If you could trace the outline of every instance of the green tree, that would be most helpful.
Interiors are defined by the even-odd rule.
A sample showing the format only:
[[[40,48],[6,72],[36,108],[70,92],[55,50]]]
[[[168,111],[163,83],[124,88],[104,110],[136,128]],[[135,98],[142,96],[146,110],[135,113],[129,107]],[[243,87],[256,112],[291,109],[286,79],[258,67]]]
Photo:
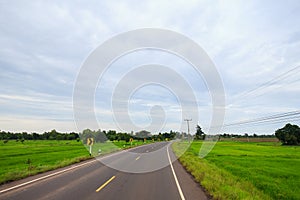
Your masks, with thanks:
[[[86,129],[81,132],[83,133],[80,133],[81,138],[83,141],[83,143],[86,143],[87,142],[87,138],[94,138],[93,133],[94,132],[89,129]]]
[[[300,130],[299,126],[288,123],[282,128],[275,131],[275,135],[283,144],[290,145],[299,145],[300,143]]]
[[[107,141],[107,139],[106,135],[102,132],[100,131],[102,130],[99,130],[94,132],[96,142],[101,142],[102,143],[106,141]]]
[[[204,133],[199,125],[197,125],[196,128],[196,132],[195,136],[196,134],[195,138],[196,140],[200,140],[203,139],[201,140],[205,139],[205,133]]]
[[[140,139],[151,137],[151,133],[149,131],[143,130],[135,133],[137,134],[135,136],[138,138],[142,138]]]
[[[117,135],[115,130],[109,130],[106,134],[104,131],[104,133],[109,140],[112,141],[116,140],[117,139]]]

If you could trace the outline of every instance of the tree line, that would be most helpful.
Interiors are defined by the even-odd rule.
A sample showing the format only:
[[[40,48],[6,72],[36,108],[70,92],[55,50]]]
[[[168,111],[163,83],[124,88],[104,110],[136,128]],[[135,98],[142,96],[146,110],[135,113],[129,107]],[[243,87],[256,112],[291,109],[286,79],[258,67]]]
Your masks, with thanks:
[[[230,134],[225,133],[218,135],[223,138],[274,138],[276,137],[275,134],[266,134],[258,135],[254,133],[255,134],[250,134],[246,133],[242,134]]]
[[[172,140],[176,138],[181,139],[192,137],[192,136],[185,133],[181,133],[170,130],[170,132],[159,133],[153,135],[149,132],[145,130],[140,131],[135,133],[125,133],[120,132],[118,133],[114,130],[104,131],[106,130],[94,130],[86,129],[80,133],[73,132],[69,133],[60,133],[54,129],[52,130],[41,134],[37,133],[29,133],[25,132],[19,133],[15,133],[7,131],[0,131],[0,140],[6,141],[5,144],[9,140],[23,141],[26,140],[75,140],[79,141],[81,137],[84,143],[86,142],[87,138],[94,138],[95,142],[118,141],[122,140],[128,142],[129,142],[131,138],[137,140],[150,140],[159,141]],[[288,145],[300,145],[300,127],[296,125],[286,124],[284,127],[275,131],[275,134],[271,135],[255,135],[257,134],[250,135],[246,132],[244,135],[234,134],[230,134],[224,133],[219,135],[220,138],[243,138],[247,137],[262,138],[268,138],[277,137],[283,144]],[[197,125],[195,134],[194,139],[199,140],[204,140],[206,136],[199,125]]]
[[[42,133],[42,134],[34,132],[35,133],[29,133],[25,132],[19,133],[15,133],[7,131],[0,131],[0,140],[76,140],[79,138],[79,134],[74,132],[68,133],[60,133],[54,129],[50,131]]]
[[[135,133],[135,134],[131,133],[119,132],[118,133],[114,130],[96,130],[98,131],[87,129],[84,130],[80,133],[73,132],[69,133],[62,133],[57,131],[54,129],[47,132],[42,133],[42,134],[34,132],[35,133],[29,133],[25,132],[17,133],[6,131],[0,131],[0,140],[8,141],[9,140],[23,141],[26,140],[75,140],[79,141],[80,137],[85,143],[88,138],[94,138],[95,142],[100,142],[113,141],[117,140],[118,141],[122,140],[128,142],[130,141],[130,138],[137,140],[145,140],[143,139],[150,140],[158,141],[171,140],[176,137],[180,138],[180,133],[172,131],[163,133],[159,133],[153,136],[150,132],[143,130]]]
[[[178,132],[175,132],[171,130],[170,132],[160,133],[153,135],[149,132],[145,130],[140,131],[135,133],[135,134],[131,133],[121,132],[117,133],[115,130],[111,130],[107,131],[103,130],[103,131],[99,130],[95,131],[95,130],[86,129],[81,133],[79,133],[80,137],[84,142],[87,141],[87,138],[93,138],[95,142],[105,142],[109,140],[110,141],[118,141],[122,140],[128,142],[129,142],[131,138],[135,140],[140,140],[140,141],[144,140],[163,141],[167,140],[171,140],[178,136]]]

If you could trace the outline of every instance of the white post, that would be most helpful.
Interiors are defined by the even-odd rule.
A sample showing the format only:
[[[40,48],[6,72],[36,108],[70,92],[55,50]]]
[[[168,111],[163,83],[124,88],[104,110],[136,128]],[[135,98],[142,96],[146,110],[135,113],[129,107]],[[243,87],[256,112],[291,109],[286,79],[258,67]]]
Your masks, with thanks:
[[[189,121],[192,121],[192,119],[184,119],[184,121],[187,121],[188,131],[188,141],[190,144],[190,132],[189,125]]]

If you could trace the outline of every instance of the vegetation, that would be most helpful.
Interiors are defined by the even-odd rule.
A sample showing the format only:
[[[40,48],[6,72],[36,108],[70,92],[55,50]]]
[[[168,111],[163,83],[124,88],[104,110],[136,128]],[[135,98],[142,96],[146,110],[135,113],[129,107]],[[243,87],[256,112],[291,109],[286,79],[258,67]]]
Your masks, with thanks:
[[[221,137],[219,138],[231,138],[229,139],[236,138],[264,138],[262,139],[271,138],[276,138],[276,137],[273,133],[273,135],[268,134],[268,135],[263,134],[259,135],[255,134],[255,133],[251,135],[252,134],[244,133],[243,135],[239,134],[229,134],[226,133],[218,135]]]
[[[2,131],[0,131],[0,140],[3,140],[3,143],[8,143],[10,139],[22,142],[26,140],[75,140],[79,141],[81,137],[84,143],[86,143],[86,139],[92,137],[97,142],[115,141],[115,140],[119,141],[123,140],[127,142],[132,138],[136,140],[143,141],[144,139],[149,140],[161,141],[174,139],[176,137],[180,138],[180,133],[172,131],[163,133],[160,133],[156,135],[151,135],[151,133],[147,131],[143,130],[138,132],[134,134],[122,133],[118,133],[114,130],[105,131],[97,130],[98,131],[87,129],[83,130],[83,132],[78,134],[74,132],[68,133],[60,133],[54,129],[49,132],[44,132],[43,134],[35,133],[26,133],[28,132],[17,133]]]
[[[28,132],[17,133],[2,131],[0,133],[0,140],[7,141],[5,142],[6,144],[8,140],[14,140],[24,142],[24,140],[76,140],[80,137],[79,136],[78,134],[74,132],[68,133],[60,133],[53,129],[52,131],[48,132],[44,132],[43,134],[35,133],[26,133]]]
[[[199,125],[197,125],[196,128],[195,139],[198,140],[202,139],[203,141],[205,138],[205,133],[204,133]]]
[[[144,130],[139,132],[135,133],[135,135],[126,133],[117,133],[117,132],[113,130],[109,130],[108,132],[99,130],[97,131],[93,131],[89,129],[85,129],[82,133],[79,134],[81,139],[86,143],[88,137],[89,138],[94,138],[96,142],[116,141],[120,141],[122,140],[127,142],[127,144],[130,140],[130,138],[131,138],[138,141],[151,140],[158,141],[171,140],[175,138],[177,133],[171,130],[169,133],[165,132],[166,133],[160,133],[156,135],[151,135],[150,132]]]
[[[300,176],[299,172],[300,168],[300,147],[294,146],[282,146],[278,143],[262,143],[228,142],[218,142],[213,149],[205,158],[201,159],[198,155],[202,142],[198,141],[194,141],[185,153],[179,159],[184,166],[207,191],[216,199],[299,199],[300,193],[299,189],[300,185]],[[179,142],[174,142],[173,147],[175,153],[180,155],[186,144]]]
[[[151,140],[133,140],[132,142],[128,142],[123,140],[118,141],[116,140],[114,141],[107,141],[104,143],[94,143],[92,146],[92,155],[95,156],[102,155],[117,151],[122,149],[126,149],[142,145],[154,142]],[[86,145],[85,145],[88,150],[90,148]]]
[[[11,140],[5,143],[0,143],[1,158],[0,161],[0,184],[15,180],[16,180],[47,171],[62,167],[85,160],[91,158],[88,151],[89,147],[79,142],[72,140],[27,140],[22,143],[22,142]],[[142,140],[134,140],[131,142],[127,142],[123,140],[116,141],[109,141],[102,143],[94,143],[92,146],[92,155],[95,156],[102,155],[123,149],[137,146],[152,142],[152,140],[140,141]]]
[[[299,126],[295,125],[292,125],[288,123],[283,128],[279,129],[275,132],[276,137],[284,144],[287,145],[299,145],[300,143],[300,130]]]
[[[26,141],[22,143],[21,142],[11,141],[5,144],[0,142],[1,157],[0,162],[0,184],[11,181],[16,180],[32,175],[62,167],[90,158],[88,151],[84,147],[81,142],[64,140],[65,141],[41,140],[37,140],[33,141]]]
[[[135,135],[126,133],[118,133],[114,130],[104,131],[99,130],[95,131],[87,129],[80,133],[70,132],[72,133],[60,133],[54,129],[52,130],[41,134],[37,133],[29,133],[25,132],[19,133],[15,133],[7,131],[0,131],[0,149],[2,153],[0,163],[0,184],[19,179],[32,175],[72,164],[90,158],[87,143],[87,138],[94,138],[94,143],[92,146],[91,152],[93,156],[101,155],[122,149],[136,146],[151,142],[158,141],[170,140],[176,137],[180,137],[180,133],[172,131],[153,135],[149,132],[144,130],[136,133]],[[83,144],[79,141],[82,140]]]

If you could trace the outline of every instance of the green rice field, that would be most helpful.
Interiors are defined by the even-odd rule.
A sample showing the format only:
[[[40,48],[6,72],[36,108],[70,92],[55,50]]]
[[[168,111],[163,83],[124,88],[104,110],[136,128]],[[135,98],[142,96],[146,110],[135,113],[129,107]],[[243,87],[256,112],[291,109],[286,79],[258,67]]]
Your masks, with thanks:
[[[88,159],[92,158],[89,154],[89,149],[87,145],[83,145],[81,141],[69,140],[29,140],[22,143],[20,141],[10,140],[6,143],[0,140],[0,149],[1,153],[0,164],[0,184],[16,180],[47,171],[62,167]],[[131,143],[127,143],[124,141],[119,141],[111,142],[110,141],[103,143],[95,143],[92,147],[92,156],[100,156],[122,149],[144,144],[144,141],[135,141]]]
[[[213,149],[205,158],[201,159],[198,155],[202,142],[194,141],[189,148],[179,159],[184,166],[207,191],[212,195],[214,199],[300,199],[300,146],[283,146],[277,142],[230,142],[228,141],[218,142]],[[178,154],[184,148],[185,144],[177,141],[173,146],[174,151]]]

